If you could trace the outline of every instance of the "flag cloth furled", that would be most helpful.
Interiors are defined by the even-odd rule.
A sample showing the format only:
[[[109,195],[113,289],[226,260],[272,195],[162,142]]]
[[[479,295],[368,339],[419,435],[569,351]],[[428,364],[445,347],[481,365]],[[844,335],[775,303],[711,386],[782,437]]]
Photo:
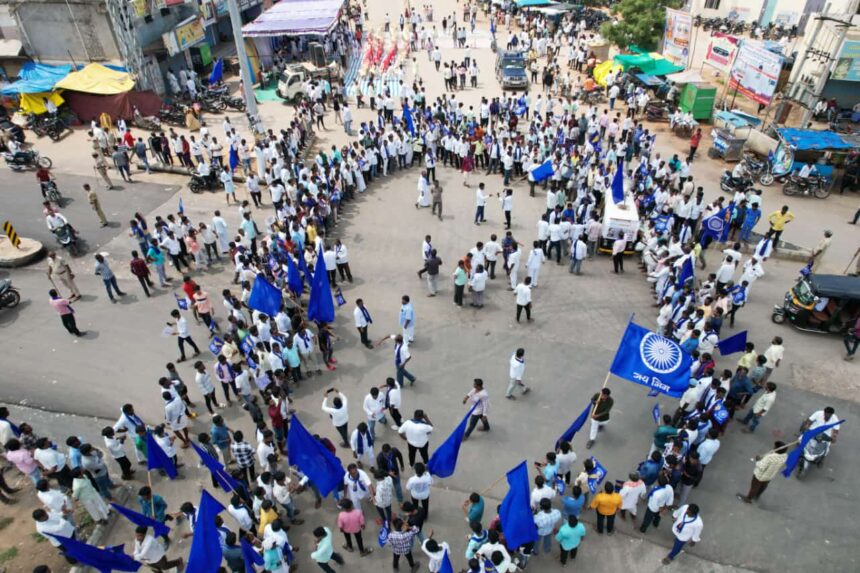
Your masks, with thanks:
[[[215,63],[210,74],[209,79],[209,85],[212,85],[221,81],[223,77],[223,60],[219,58]]]
[[[688,389],[692,358],[674,341],[638,325],[630,321],[625,331],[610,369],[611,373],[619,377],[674,397],[679,397]]]
[[[217,483],[225,492],[229,492],[240,489],[240,485],[225,469],[221,463],[206,452],[203,448],[192,442],[192,447],[201,459],[201,463],[207,468]]]
[[[289,290],[297,296],[301,296],[303,289],[303,281],[298,267],[289,254],[287,256],[287,283]]]
[[[262,276],[258,275],[254,282],[250,295],[247,302],[248,306],[253,309],[273,317],[280,311],[283,301],[283,295],[280,289],[270,283]]]
[[[332,454],[320,441],[313,437],[302,424],[298,417],[294,415],[291,420],[290,429],[288,436],[288,450],[290,454],[290,463],[298,467],[318,489],[322,496],[326,496],[332,491],[341,486],[345,472],[339,459]]]
[[[304,257],[302,253],[299,253],[298,260],[298,266],[303,275],[304,279],[307,283],[309,287],[312,285],[313,276],[310,272],[308,268]]]
[[[132,510],[112,501],[111,505],[116,511],[128,519],[129,521],[138,526],[151,527],[155,536],[163,536],[169,534],[170,528],[163,523]]]
[[[842,424],[846,421],[844,419],[833,423],[820,426],[814,429],[808,430],[801,435],[800,442],[796,448],[790,452],[786,460],[786,465],[783,473],[784,477],[788,478],[797,466],[805,448],[809,441],[816,437],[816,436]]]
[[[93,568],[103,573],[108,573],[112,571],[135,572],[140,569],[141,564],[123,552],[123,545],[102,548],[90,545],[84,542],[61,536],[49,534],[62,544],[65,556],[75,559],[82,564]]]
[[[687,256],[684,262],[681,267],[678,277],[678,286],[683,287],[688,280],[695,279],[695,274],[692,256]]]
[[[728,355],[745,350],[747,341],[747,331],[742,331],[728,338],[719,341],[717,345],[721,355]]]
[[[560,443],[565,441],[570,442],[574,436],[584,425],[590,414],[593,404],[589,402],[579,416],[574,421],[568,429],[560,436],[555,445],[555,449],[559,449]]]
[[[625,197],[624,188],[623,159],[619,159],[617,168],[611,185],[612,197],[613,202],[616,204],[624,203]]]
[[[215,516],[225,510],[224,506],[204,489],[197,509],[197,515],[192,542],[185,573],[214,573],[218,571],[223,559],[223,551],[220,540],[220,535],[215,522]]]
[[[537,184],[548,178],[552,176],[554,172],[551,159],[548,159],[540,165],[531,172],[532,177]]]
[[[654,421],[654,422],[658,424],[660,423],[661,413],[659,402],[653,406],[651,413]]]
[[[427,464],[427,469],[432,475],[443,478],[450,477],[454,473],[456,466],[458,454],[461,446],[468,422],[478,403],[475,403],[466,415],[445,441],[434,451]]]
[[[442,561],[439,570],[438,568],[438,573],[454,573],[454,569],[452,564],[447,549],[443,553]]]
[[[241,548],[243,560],[246,568],[246,573],[254,573],[257,571],[256,566],[264,566],[265,562],[264,558],[255,550],[253,545],[243,537],[241,540]]]
[[[407,130],[409,134],[414,136],[415,130],[414,123],[411,110],[408,106],[404,105],[403,109],[402,118]]]
[[[506,541],[508,549],[513,550],[523,545],[537,540],[539,536],[534,522],[530,504],[530,498],[528,472],[526,461],[522,462],[506,474],[509,489],[502,502],[499,512],[502,528]]]
[[[323,323],[330,323],[334,321],[335,315],[334,303],[326,267],[324,262],[322,248],[320,248],[318,255],[310,291],[307,313],[308,319]]]
[[[176,466],[173,460],[169,458],[162,448],[155,440],[151,432],[147,432],[146,436],[147,450],[147,470],[163,470],[170,479],[175,479],[178,474]]]
[[[180,214],[184,214],[184,206],[182,197],[180,197],[178,203],[178,213]]]

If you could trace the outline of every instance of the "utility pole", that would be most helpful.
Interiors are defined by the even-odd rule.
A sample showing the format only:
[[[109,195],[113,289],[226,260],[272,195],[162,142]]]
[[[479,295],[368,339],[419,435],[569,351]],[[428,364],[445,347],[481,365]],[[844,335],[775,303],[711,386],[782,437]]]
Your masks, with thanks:
[[[249,66],[249,62],[241,31],[241,18],[239,9],[237,4],[237,0],[227,0],[227,4],[231,22],[231,26],[235,44],[243,90],[243,94],[246,104],[247,113],[251,123],[252,130],[258,133],[263,133],[262,127],[258,112]]]
[[[848,12],[847,21],[843,22],[829,16],[826,11],[818,16],[818,30],[826,19],[835,23],[837,28],[836,39],[832,53],[825,54],[827,59],[813,89],[814,102],[819,100],[835,64],[842,49],[847,32],[851,25],[851,20],[857,11],[860,0],[852,0],[848,7]],[[807,125],[813,114],[813,107],[808,105],[805,110],[801,124],[801,128]]]

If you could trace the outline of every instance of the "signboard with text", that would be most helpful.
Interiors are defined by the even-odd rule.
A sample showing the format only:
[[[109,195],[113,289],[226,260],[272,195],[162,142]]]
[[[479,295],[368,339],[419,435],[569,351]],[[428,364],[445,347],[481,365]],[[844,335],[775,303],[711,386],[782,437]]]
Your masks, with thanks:
[[[730,72],[729,87],[736,90],[748,98],[758,103],[766,105],[770,103],[776,87],[782,65],[783,56],[767,50],[761,43],[745,40],[741,44],[736,58]]]
[[[721,72],[728,73],[738,49],[739,39],[733,36],[717,33],[715,33],[709,40],[705,58],[706,63],[710,64]]]
[[[692,28],[692,18],[690,13],[678,10],[666,8],[666,23],[664,33],[663,55],[668,59],[676,63],[686,63],[689,53]]]
[[[179,51],[184,50],[198,43],[204,39],[205,35],[204,26],[202,18],[196,17],[178,25],[175,30],[176,41]]]

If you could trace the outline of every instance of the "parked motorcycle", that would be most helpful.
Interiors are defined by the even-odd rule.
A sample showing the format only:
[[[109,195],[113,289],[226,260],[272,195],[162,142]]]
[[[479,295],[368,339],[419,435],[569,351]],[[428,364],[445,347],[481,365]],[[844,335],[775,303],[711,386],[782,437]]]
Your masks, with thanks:
[[[51,159],[46,156],[40,156],[39,152],[34,150],[28,150],[15,153],[7,152],[3,154],[6,163],[12,170],[19,171],[30,168],[44,167],[49,169],[52,165]]]
[[[53,115],[45,114],[38,116],[34,114],[29,114],[28,119],[27,127],[35,133],[39,137],[48,136],[54,141],[59,140],[66,128],[66,126],[61,119]]]
[[[159,112],[158,119],[162,122],[173,126],[182,127],[186,127],[185,108],[178,106],[173,106],[165,105]]]
[[[20,293],[14,286],[13,288],[11,279],[0,280],[0,308],[13,308],[19,304],[20,300]]]
[[[244,98],[237,96],[231,96],[227,94],[222,94],[220,97],[220,101],[224,103],[228,107],[235,110],[240,111],[245,111],[246,107]]]
[[[227,104],[219,98],[212,97],[210,98],[199,98],[196,103],[199,104],[201,111],[209,113],[220,113],[226,110]]]
[[[792,174],[784,184],[783,189],[784,194],[790,196],[798,195],[807,196],[813,195],[817,198],[822,199],[827,198],[830,194],[830,189],[822,177],[818,176],[811,176],[804,178],[799,177],[798,175]]]
[[[772,160],[770,156],[764,160],[760,160],[751,154],[745,154],[743,160],[747,171],[753,180],[758,180],[761,185],[768,186],[774,182],[774,176],[772,170]]]
[[[196,172],[191,174],[191,179],[189,182],[189,189],[194,193],[200,193],[205,190],[212,191],[221,189],[223,186],[220,180],[212,173],[208,177],[204,177]]]
[[[749,191],[757,192],[757,190],[753,188],[754,182],[753,180],[747,177],[739,180],[734,178],[731,171],[725,170],[720,181],[720,186],[723,191],[732,194],[739,192],[745,193]]]
[[[799,460],[796,477],[802,480],[811,464],[820,467],[828,454],[832,440],[825,432],[816,436],[807,443]]]
[[[52,230],[53,234],[60,245],[67,250],[71,256],[77,256],[79,251],[77,233],[71,225],[67,224]]]
[[[659,102],[651,102],[646,105],[645,111],[647,120],[657,122],[668,122],[672,111],[669,106]]]

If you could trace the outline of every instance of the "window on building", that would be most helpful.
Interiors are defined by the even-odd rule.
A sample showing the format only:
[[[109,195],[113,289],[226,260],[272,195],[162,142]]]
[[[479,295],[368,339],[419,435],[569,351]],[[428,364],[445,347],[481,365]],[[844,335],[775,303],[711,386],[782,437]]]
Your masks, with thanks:
[[[719,9],[721,0],[706,0],[705,3],[705,9],[712,9],[716,10]]]

